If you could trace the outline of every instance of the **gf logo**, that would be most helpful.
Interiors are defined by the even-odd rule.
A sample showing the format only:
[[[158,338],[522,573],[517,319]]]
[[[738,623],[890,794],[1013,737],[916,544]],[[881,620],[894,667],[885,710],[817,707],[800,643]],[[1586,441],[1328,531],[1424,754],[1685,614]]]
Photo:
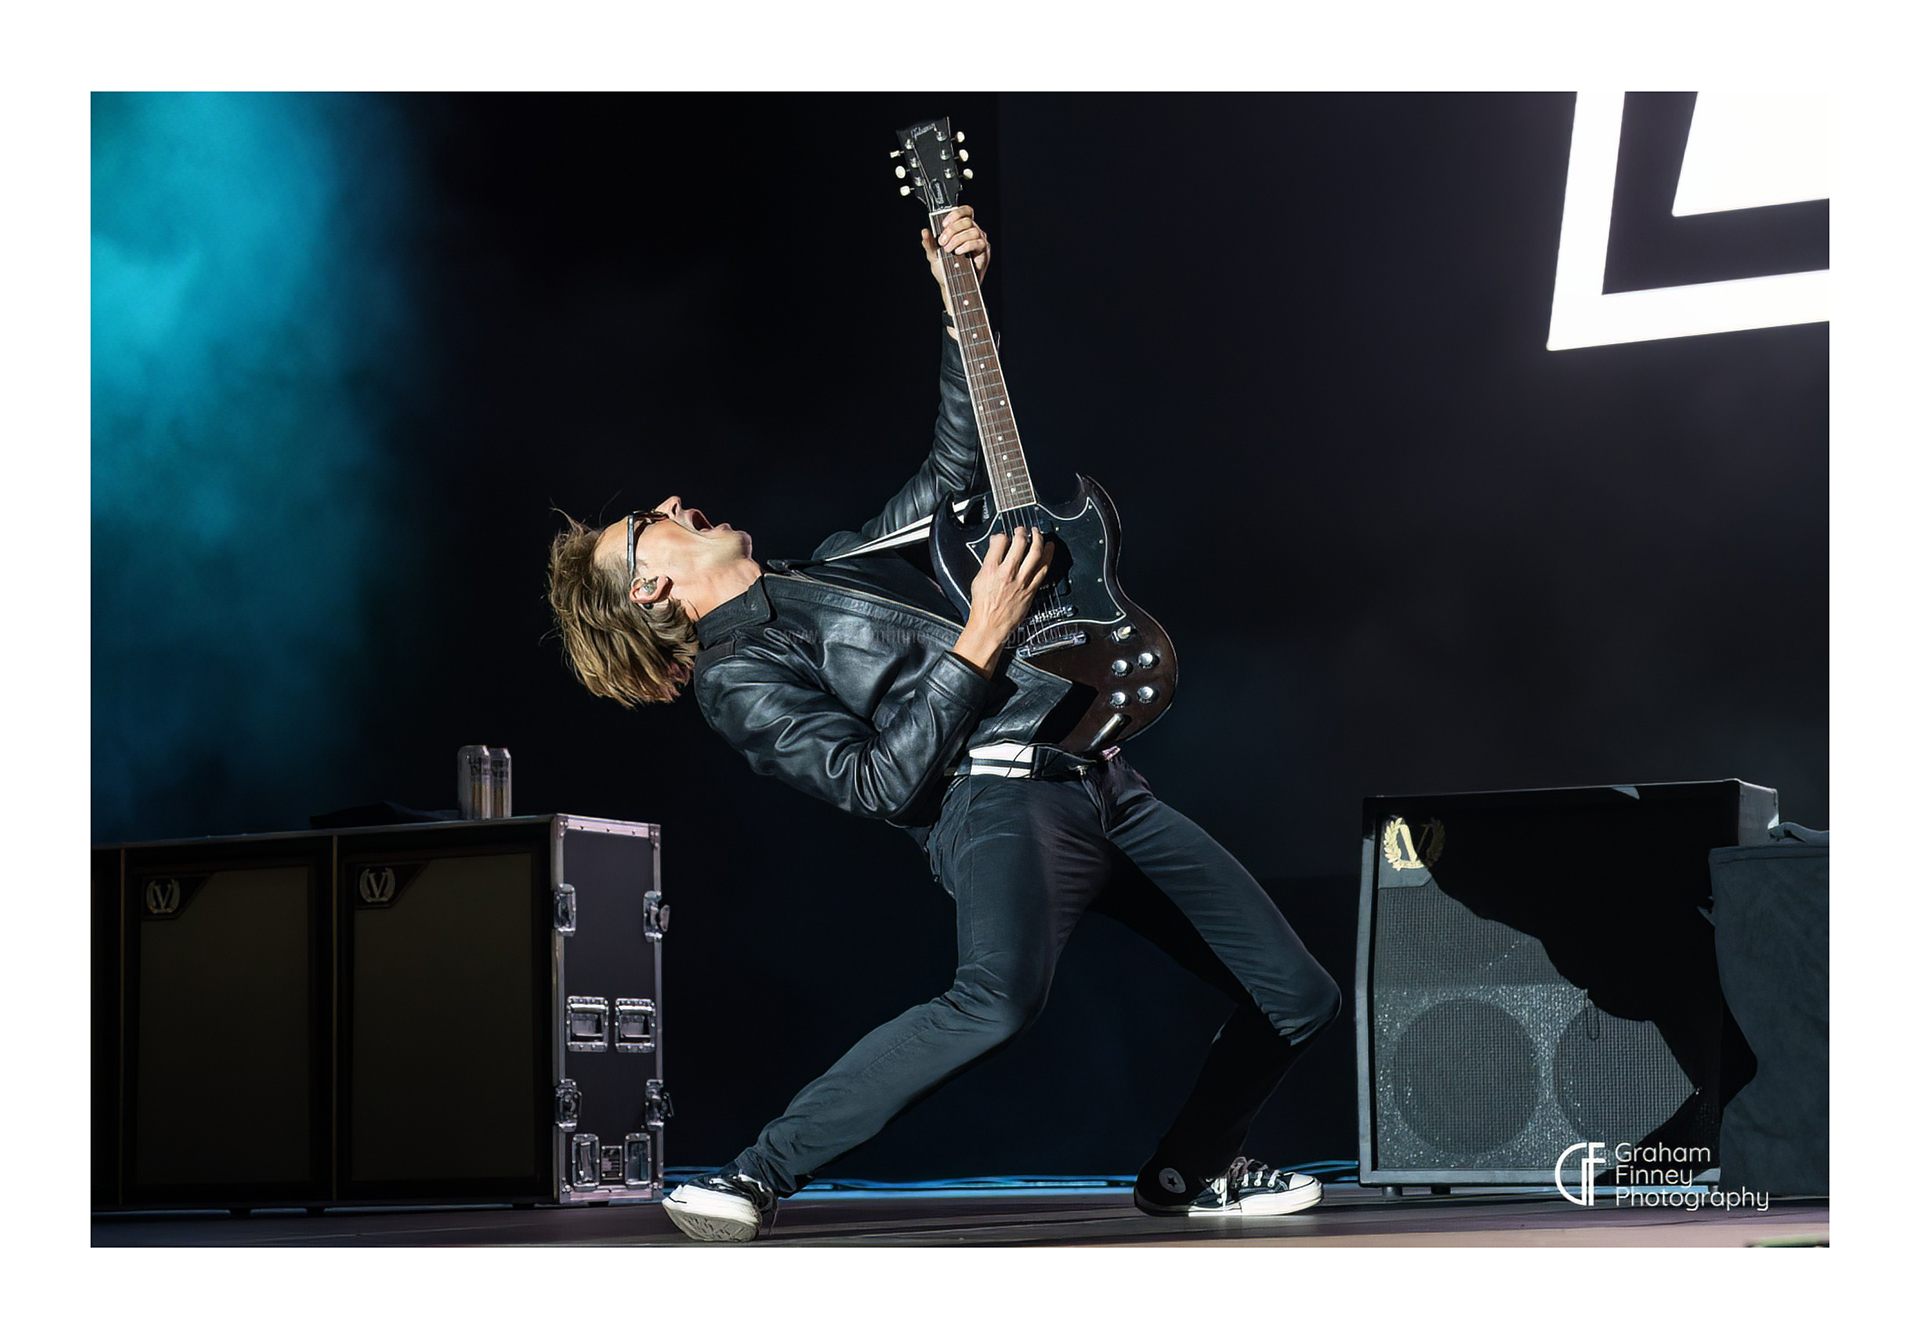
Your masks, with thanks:
[[[395,894],[396,882],[394,871],[389,867],[369,867],[362,870],[358,879],[358,893],[363,902],[375,905],[383,905],[391,901]]]
[[[180,908],[181,888],[177,879],[156,877],[148,880],[144,889],[144,904],[149,912],[156,915],[166,915],[174,913]]]
[[[1570,1202],[1587,1207],[1595,1205],[1596,1170],[1606,1166],[1605,1144],[1598,1142],[1583,1142],[1569,1146],[1561,1155],[1555,1165],[1555,1184],[1561,1195]],[[1565,1164],[1576,1151],[1581,1151],[1579,1195],[1569,1190],[1564,1177]]]

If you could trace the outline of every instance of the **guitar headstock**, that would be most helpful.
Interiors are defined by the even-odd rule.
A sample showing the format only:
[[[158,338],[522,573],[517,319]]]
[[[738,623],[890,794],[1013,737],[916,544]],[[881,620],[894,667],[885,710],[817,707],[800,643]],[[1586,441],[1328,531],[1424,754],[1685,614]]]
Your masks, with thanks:
[[[963,133],[951,132],[946,117],[920,123],[896,133],[902,147],[890,155],[897,161],[894,174],[910,183],[900,187],[901,195],[917,195],[930,214],[939,214],[956,208],[963,181],[972,179],[972,170],[963,166],[968,157],[967,151],[959,147],[965,138]]]

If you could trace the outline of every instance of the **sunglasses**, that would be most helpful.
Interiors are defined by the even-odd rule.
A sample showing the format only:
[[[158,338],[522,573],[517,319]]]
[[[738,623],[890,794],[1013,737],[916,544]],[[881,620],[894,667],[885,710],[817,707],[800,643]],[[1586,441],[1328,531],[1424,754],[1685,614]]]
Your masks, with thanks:
[[[626,551],[628,563],[630,585],[637,575],[636,542],[638,536],[645,526],[656,521],[667,519],[667,514],[656,511],[635,511],[626,516]]]

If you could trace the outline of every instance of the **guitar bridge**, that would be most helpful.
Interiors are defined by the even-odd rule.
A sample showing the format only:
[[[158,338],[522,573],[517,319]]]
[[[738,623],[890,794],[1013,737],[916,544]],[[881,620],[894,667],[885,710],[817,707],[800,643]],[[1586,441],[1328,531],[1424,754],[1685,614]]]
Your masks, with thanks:
[[[1045,635],[1021,645],[1016,651],[1016,655],[1022,659],[1067,647],[1084,644],[1088,638],[1083,631],[1076,631]]]

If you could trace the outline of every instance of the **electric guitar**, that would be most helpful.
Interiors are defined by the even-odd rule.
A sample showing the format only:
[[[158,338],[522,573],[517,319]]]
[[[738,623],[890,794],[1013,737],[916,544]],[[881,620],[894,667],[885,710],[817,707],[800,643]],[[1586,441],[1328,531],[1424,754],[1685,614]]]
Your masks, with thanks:
[[[978,499],[948,499],[933,509],[929,539],[936,579],[959,610],[970,610],[971,585],[993,533],[1023,525],[1052,537],[1055,546],[1048,579],[1008,643],[1017,657],[1072,682],[1074,687],[1042,727],[1039,740],[1080,755],[1094,753],[1141,733],[1168,709],[1177,683],[1177,658],[1162,626],[1125,596],[1116,578],[1121,535],[1118,514],[1105,490],[1087,475],[1076,475],[1077,491],[1063,506],[1042,505],[1036,497],[1001,373],[1000,362],[971,258],[940,252],[991,490]],[[909,180],[900,193],[919,196],[936,238],[972,171],[962,166],[968,155],[944,118],[898,131],[896,176]]]

